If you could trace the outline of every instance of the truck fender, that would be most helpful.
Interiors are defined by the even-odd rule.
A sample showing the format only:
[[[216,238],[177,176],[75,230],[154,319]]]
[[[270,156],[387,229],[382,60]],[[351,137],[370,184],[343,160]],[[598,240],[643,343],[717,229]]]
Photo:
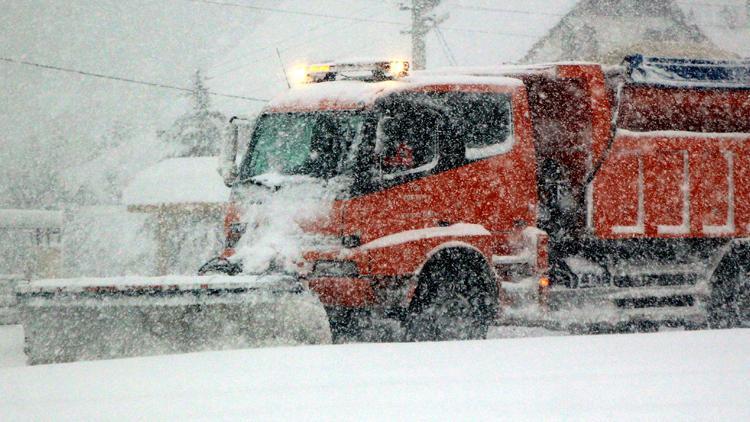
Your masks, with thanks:
[[[732,240],[720,248],[716,254],[711,259],[707,268],[706,275],[708,280],[711,280],[719,267],[725,260],[732,259],[734,256],[744,254],[750,254],[750,238],[739,238]]]
[[[493,282],[491,286],[486,287],[491,288],[500,289],[497,282],[498,278],[491,264],[483,253],[476,247],[463,241],[450,241],[437,246],[427,253],[425,259],[418,269],[414,273],[413,281],[414,285],[412,290],[408,296],[410,305],[416,300],[419,301],[425,293],[425,289],[429,288],[422,278],[424,271],[428,264],[438,259],[444,259],[440,255],[452,249],[456,250],[457,255],[465,259],[472,259],[482,266],[488,271]],[[499,294],[494,295],[499,297]]]

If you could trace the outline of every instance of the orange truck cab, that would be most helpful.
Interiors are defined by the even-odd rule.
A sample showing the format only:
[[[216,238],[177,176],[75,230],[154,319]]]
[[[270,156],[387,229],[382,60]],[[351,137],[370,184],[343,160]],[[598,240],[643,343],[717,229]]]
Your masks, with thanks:
[[[747,324],[748,239],[750,232],[750,63],[691,61],[633,56],[617,67],[578,63],[482,68],[458,68],[408,75],[408,62],[321,64],[306,68],[306,81],[268,104],[257,120],[247,153],[237,171],[231,163],[224,173],[233,186],[233,197],[268,169],[274,153],[302,163],[317,142],[325,145],[314,166],[280,165],[274,170],[325,179],[347,174],[351,184],[334,202],[326,222],[309,227],[340,239],[338,247],[306,251],[297,276],[319,295],[328,311],[334,335],[356,329],[363,315],[373,313],[399,319],[408,340],[482,338],[491,324],[518,324],[587,331],[649,329],[663,325]],[[236,203],[226,217],[227,250],[201,271],[241,272],[241,263],[232,261],[233,247],[245,229]]]

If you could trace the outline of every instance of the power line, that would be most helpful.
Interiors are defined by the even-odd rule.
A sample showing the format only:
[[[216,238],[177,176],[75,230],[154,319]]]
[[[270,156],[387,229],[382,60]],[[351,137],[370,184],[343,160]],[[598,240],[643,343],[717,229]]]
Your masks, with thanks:
[[[441,25],[441,30],[447,31],[451,31],[472,33],[476,33],[494,35],[499,35],[517,37],[538,39],[545,35],[537,35],[522,33],[499,31],[480,30],[471,28],[454,27],[446,26]]]
[[[322,22],[294,33],[280,40],[277,40],[268,44],[254,49],[245,53],[243,58],[238,59],[226,60],[216,65],[216,69],[220,69],[229,66],[235,66],[228,70],[218,70],[214,75],[210,75],[208,79],[212,79],[220,76],[248,66],[246,59],[266,50],[266,55],[270,56],[273,48],[280,48],[281,51],[286,51],[296,46],[302,45],[321,38],[325,35],[348,28],[357,24],[357,22],[350,23],[341,28],[332,29],[330,24],[322,20]],[[329,29],[322,34],[318,34],[314,37],[308,36],[313,33],[324,27]],[[282,45],[294,40],[298,40],[294,44],[286,46]],[[357,11],[367,10],[371,6],[367,6]],[[236,66],[239,62],[244,62],[240,66]],[[300,37],[304,40],[300,42]]]
[[[208,4],[225,7],[232,7],[263,11],[309,16],[360,22],[368,22],[382,24],[402,26],[408,26],[408,22],[405,22],[357,17],[309,12],[294,10],[257,6],[222,1],[206,0],[184,0],[190,2]],[[533,35],[529,34],[498,31],[480,30],[472,28],[441,26],[441,30],[498,35],[532,38],[538,39],[541,35]]]
[[[376,23],[402,26],[407,24],[404,22],[393,21],[387,20],[382,20],[367,18],[321,13],[308,12],[297,10],[282,9],[260,6],[256,6],[222,1],[206,0],[185,0],[195,3],[202,3],[220,6],[241,8],[254,10],[290,14],[295,15],[319,17],[334,19]]]
[[[155,82],[146,81],[103,74],[84,71],[76,69],[68,68],[21,60],[11,59],[13,58],[0,57],[0,61],[16,64],[31,66],[44,69],[53,70],[106,79],[143,85],[147,86],[180,91],[185,92],[195,92],[192,89],[176,86]],[[231,98],[260,102],[267,102],[270,100],[259,98],[220,93],[208,91],[209,95]]]
[[[548,12],[540,12],[528,11],[513,9],[498,8],[482,6],[476,6],[466,5],[454,3],[449,3],[446,5],[456,8],[481,11],[498,12],[513,14],[535,15],[544,16],[550,16],[561,17],[566,15],[564,14]]]
[[[435,25],[434,28],[440,42],[443,48],[445,54],[448,59],[451,66],[456,66],[457,62],[451,50],[449,45],[444,37],[439,25]]]

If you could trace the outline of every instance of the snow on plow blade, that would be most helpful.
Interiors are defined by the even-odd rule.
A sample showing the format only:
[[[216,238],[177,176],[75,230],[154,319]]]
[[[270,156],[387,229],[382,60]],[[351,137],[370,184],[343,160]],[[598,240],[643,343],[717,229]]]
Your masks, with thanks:
[[[331,335],[325,311],[318,299],[292,277],[280,275],[263,276],[223,276],[39,280],[20,290],[17,294],[20,318],[26,336],[25,349],[30,364],[52,363],[149,355],[281,345],[330,343]]]

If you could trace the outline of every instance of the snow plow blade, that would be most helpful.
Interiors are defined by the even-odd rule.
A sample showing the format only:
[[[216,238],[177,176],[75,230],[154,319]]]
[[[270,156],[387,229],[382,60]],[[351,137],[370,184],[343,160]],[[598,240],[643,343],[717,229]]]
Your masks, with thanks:
[[[25,334],[25,350],[29,364],[39,364],[216,350],[285,345],[331,343],[331,334],[325,311],[318,299],[294,277],[282,275],[244,276],[165,277],[44,280],[35,281],[17,292],[19,315]]]

